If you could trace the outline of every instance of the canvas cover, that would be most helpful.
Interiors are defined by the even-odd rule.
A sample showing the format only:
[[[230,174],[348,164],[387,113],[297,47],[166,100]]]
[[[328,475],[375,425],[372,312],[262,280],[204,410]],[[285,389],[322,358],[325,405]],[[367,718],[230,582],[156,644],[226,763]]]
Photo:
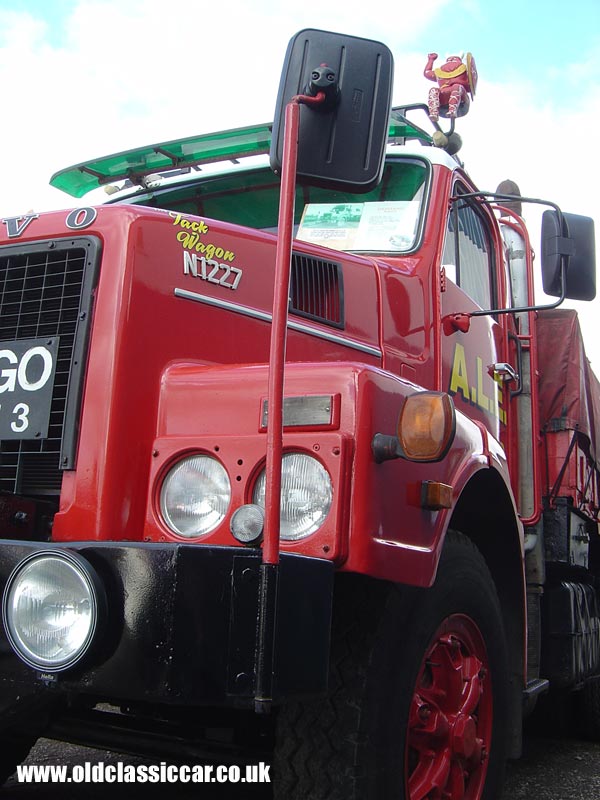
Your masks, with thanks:
[[[585,438],[590,457],[600,470],[600,384],[587,359],[577,313],[573,310],[560,308],[538,312],[537,325],[540,421],[543,431],[571,430],[580,432]]]

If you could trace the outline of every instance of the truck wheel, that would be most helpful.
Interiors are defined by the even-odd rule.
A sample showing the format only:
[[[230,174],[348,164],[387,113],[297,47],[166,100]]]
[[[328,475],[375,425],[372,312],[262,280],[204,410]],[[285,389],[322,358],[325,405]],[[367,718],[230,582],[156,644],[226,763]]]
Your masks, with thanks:
[[[508,674],[505,640],[498,597],[482,555],[466,537],[452,532],[447,538],[436,580],[431,589],[417,590],[375,582],[355,576],[342,576],[336,592],[329,696],[320,702],[294,703],[280,709],[273,771],[275,800],[361,800],[446,798],[450,800],[487,800],[500,795],[507,742]]]

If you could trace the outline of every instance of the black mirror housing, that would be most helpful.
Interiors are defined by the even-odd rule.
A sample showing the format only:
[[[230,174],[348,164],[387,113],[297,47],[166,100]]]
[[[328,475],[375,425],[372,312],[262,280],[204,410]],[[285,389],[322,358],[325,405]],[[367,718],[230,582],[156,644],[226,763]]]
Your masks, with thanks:
[[[559,213],[555,209],[545,211],[542,216],[542,249],[541,260],[543,287],[544,292],[549,295],[559,297],[563,294],[568,299],[590,301],[596,297],[595,236],[593,219],[579,215],[562,213],[562,227]],[[566,279],[566,286],[562,287],[562,269],[561,264],[563,256],[567,258]]]
[[[299,95],[315,96],[320,91],[325,90],[326,100],[319,106],[301,105],[297,170],[298,182],[361,193],[369,191],[378,184],[382,176],[391,108],[393,73],[393,57],[386,45],[371,40],[307,28],[295,35],[289,43],[282,72],[275,113],[270,156],[271,167],[277,173],[282,172],[285,108],[292,98]]]

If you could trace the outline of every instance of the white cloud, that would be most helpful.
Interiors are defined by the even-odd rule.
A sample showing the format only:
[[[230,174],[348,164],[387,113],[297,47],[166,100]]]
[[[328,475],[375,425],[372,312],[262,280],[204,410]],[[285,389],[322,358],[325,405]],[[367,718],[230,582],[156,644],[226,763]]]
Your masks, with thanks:
[[[289,38],[299,29],[314,26],[314,10],[283,9],[273,0],[262,0],[259,6],[237,2],[202,4],[189,0],[167,5],[157,0],[83,0],[73,7],[60,37],[47,37],[48,25],[25,12],[1,12],[0,83],[4,88],[4,151],[12,156],[4,159],[0,195],[0,214],[20,213],[34,206],[37,210],[68,205],[69,199],[46,185],[52,172],[74,163],[143,144],[272,119],[280,71]],[[383,39],[387,38],[386,18],[398,17],[397,4],[391,0],[374,0],[372,14],[365,15],[363,0],[346,0],[342,10],[334,3],[319,9],[319,27]],[[402,15],[392,39],[419,33],[449,0],[436,0],[427,4],[412,4]]]

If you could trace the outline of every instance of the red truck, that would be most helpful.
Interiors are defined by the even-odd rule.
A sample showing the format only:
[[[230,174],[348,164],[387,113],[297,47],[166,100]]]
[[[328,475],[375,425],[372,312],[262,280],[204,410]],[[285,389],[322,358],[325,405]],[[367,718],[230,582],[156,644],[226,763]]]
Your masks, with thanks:
[[[539,249],[545,291],[559,300],[535,304],[533,248],[514,195],[479,191],[456,155],[433,145],[432,135],[413,121],[421,106],[386,109],[378,175],[361,181],[312,174],[289,126],[314,150],[320,139],[305,125],[334,123],[345,146],[363,101],[363,89],[338,80],[335,52],[324,62],[316,51],[330,44],[311,31],[299,34],[286,63],[293,73],[296,42],[304,46],[312,84],[290,102],[282,88],[277,122],[173,141],[80,164],[55,174],[51,182],[77,198],[104,184],[121,187],[104,205],[4,218],[0,227],[0,525],[0,580],[3,590],[0,677],[1,775],[6,780],[39,736],[175,760],[272,761],[275,798],[491,798],[500,792],[505,759],[520,755],[522,722],[542,694],[569,702],[591,736],[600,734],[600,536],[600,389],[585,356],[575,312],[554,308],[566,297],[591,300],[595,296],[594,223],[546,203]],[[445,141],[456,151],[454,121]]]

